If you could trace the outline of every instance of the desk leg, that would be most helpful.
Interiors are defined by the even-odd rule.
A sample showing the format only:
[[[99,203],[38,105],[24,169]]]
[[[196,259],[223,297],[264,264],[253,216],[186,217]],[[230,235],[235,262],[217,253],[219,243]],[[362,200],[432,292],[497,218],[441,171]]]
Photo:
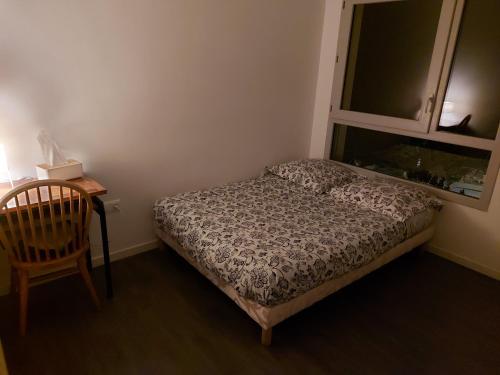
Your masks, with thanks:
[[[86,254],[87,266],[87,270],[88,268],[89,273],[91,273],[93,268],[92,266],[92,262],[91,249],[89,249]]]
[[[94,209],[100,218],[101,236],[102,237],[103,255],[105,272],[106,288],[106,295],[108,299],[113,298],[113,292],[111,272],[111,268],[109,250],[109,243],[108,238],[106,216],[104,204],[100,198],[96,196],[92,197],[94,205]]]

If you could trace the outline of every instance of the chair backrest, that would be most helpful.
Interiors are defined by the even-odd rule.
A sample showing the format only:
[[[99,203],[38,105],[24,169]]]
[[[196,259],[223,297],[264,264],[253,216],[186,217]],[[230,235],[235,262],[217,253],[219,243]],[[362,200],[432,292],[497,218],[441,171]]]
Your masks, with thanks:
[[[59,180],[41,180],[22,185],[12,190],[0,200],[0,248],[7,250],[10,259],[14,266],[22,267],[51,265],[65,262],[70,257],[77,257],[89,248],[88,236],[92,212],[92,200],[89,194],[75,183]]]

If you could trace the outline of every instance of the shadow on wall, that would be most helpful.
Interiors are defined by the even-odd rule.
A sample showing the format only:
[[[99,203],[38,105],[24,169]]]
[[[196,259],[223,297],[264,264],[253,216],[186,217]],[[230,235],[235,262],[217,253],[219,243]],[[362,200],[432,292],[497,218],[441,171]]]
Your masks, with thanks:
[[[25,66],[26,60],[17,58],[7,50],[0,50],[0,143],[4,144],[12,177],[16,179],[27,176],[33,176],[35,172],[34,165],[43,161],[40,149],[36,137],[41,128],[49,129],[56,120],[59,112],[61,95],[48,78],[35,66]],[[36,65],[33,61],[28,64]]]
[[[61,95],[57,91],[51,81],[37,66],[36,62],[16,57],[13,52],[0,47],[0,141],[5,147],[9,168],[14,179],[35,175],[35,164],[44,161],[36,137],[42,127],[49,129],[58,114]],[[6,252],[0,252],[0,295],[8,292],[10,281],[10,269]]]

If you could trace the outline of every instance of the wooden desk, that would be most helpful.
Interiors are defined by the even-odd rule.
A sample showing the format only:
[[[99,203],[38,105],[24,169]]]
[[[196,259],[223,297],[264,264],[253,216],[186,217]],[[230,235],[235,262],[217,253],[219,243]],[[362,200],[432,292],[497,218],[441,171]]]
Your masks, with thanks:
[[[87,191],[92,198],[94,211],[99,215],[103,250],[103,256],[105,272],[106,288],[106,292],[107,298],[113,298],[113,293],[109,249],[109,242],[108,238],[106,216],[104,204],[100,198],[100,196],[106,194],[107,190],[97,181],[87,176],[81,178],[70,180],[70,182],[77,184],[86,191]],[[11,184],[0,184],[0,199],[11,190]],[[14,188],[37,179],[29,178],[27,179],[19,180],[14,182]],[[91,268],[92,266],[90,252],[88,252],[88,263]],[[48,200],[48,197],[41,196],[42,201]],[[31,202],[36,203],[37,201],[35,197]]]

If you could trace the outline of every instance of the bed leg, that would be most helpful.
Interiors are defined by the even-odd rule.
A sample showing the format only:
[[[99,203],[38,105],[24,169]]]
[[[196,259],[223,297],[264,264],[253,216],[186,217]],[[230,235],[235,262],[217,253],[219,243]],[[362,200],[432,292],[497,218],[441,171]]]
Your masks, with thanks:
[[[261,344],[265,346],[270,346],[272,341],[272,328],[270,328],[266,329],[262,328],[261,340]]]

